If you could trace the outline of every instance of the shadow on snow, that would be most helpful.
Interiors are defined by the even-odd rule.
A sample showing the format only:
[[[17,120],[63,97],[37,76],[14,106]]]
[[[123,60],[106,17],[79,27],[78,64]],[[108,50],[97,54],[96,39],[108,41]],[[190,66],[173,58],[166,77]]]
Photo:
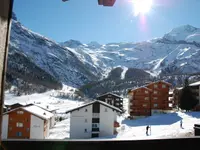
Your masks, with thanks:
[[[123,119],[122,124],[124,124],[128,126],[140,126],[155,125],[169,125],[179,121],[182,119],[177,113],[171,113],[169,114],[163,114],[152,116],[146,118],[142,118],[133,120],[124,120]]]

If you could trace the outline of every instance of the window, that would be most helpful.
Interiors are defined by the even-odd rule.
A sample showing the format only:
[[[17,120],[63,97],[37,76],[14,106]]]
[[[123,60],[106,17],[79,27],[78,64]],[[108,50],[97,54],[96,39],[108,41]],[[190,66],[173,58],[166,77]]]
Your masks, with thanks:
[[[120,103],[116,103],[117,107],[119,104]]]
[[[156,84],[154,84],[154,88],[157,88],[159,86]]]
[[[17,111],[17,114],[23,114],[25,112],[21,111]]]
[[[16,127],[23,127],[23,123],[17,122],[16,125]]]
[[[154,91],[154,94],[157,94],[158,92],[159,91]]]
[[[159,98],[155,97],[154,96],[154,100],[157,100]]]
[[[86,112],[89,110],[85,109],[85,113]]]
[[[92,118],[92,123],[99,123],[100,121],[100,119],[98,118]]]
[[[87,130],[87,129],[84,130],[86,134]]]
[[[22,132],[16,132],[16,136],[22,136]]]
[[[12,121],[12,118],[10,116],[10,121]]]
[[[107,108],[105,108],[105,112],[107,112]]]
[[[158,104],[154,104],[154,107],[158,107]]]
[[[92,128],[99,128],[99,123],[92,123]]]
[[[145,92],[147,95],[149,93],[146,89]]]
[[[99,130],[99,128],[92,128],[93,133],[94,132],[98,132]]]
[[[143,104],[143,107],[146,107],[147,105],[148,104]]]
[[[87,122],[87,119],[85,119],[85,122]]]
[[[166,85],[164,84],[163,83],[162,88],[166,88]]]
[[[149,97],[145,97],[145,100],[149,100]]]
[[[92,133],[92,138],[95,137],[99,137],[99,134],[97,133]]]

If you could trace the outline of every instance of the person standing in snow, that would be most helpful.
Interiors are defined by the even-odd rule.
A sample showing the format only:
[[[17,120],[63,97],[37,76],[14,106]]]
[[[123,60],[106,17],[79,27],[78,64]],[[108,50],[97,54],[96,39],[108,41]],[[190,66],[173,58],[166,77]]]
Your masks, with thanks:
[[[149,124],[146,128],[146,135],[148,135],[148,131],[150,127],[149,128]]]
[[[183,121],[182,123],[182,118],[180,122],[180,127],[183,128],[182,125]]]

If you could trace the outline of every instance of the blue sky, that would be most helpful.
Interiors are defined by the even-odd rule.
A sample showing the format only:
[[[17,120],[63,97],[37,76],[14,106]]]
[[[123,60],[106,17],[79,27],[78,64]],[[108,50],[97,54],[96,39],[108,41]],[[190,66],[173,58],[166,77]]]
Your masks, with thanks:
[[[142,25],[141,16],[133,16],[133,4],[128,0],[116,0],[114,7],[105,7],[97,5],[97,0],[73,0],[63,3],[62,0],[15,0],[13,9],[16,14],[19,21],[26,27],[45,36],[58,42],[62,42],[71,39],[78,40],[83,43],[87,43],[91,41],[96,41],[102,44],[113,42],[138,42],[162,36],[173,28],[181,25],[188,24],[192,25],[196,27],[200,27],[200,0],[153,0],[154,4],[151,11],[143,17],[145,21]]]

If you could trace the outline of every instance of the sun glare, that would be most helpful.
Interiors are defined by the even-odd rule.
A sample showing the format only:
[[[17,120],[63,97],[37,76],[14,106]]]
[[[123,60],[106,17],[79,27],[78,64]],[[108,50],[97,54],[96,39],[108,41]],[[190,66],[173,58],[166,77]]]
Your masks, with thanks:
[[[153,3],[152,0],[135,0],[133,1],[134,11],[134,15],[136,16],[140,14],[147,14],[151,9]]]

